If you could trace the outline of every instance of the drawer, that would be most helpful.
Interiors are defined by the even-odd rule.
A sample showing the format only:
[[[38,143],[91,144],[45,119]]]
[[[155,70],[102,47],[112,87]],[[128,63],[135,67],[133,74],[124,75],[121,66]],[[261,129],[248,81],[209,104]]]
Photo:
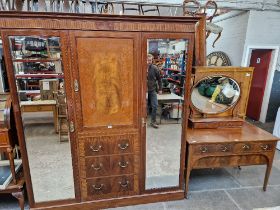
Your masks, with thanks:
[[[203,155],[221,153],[231,153],[233,150],[233,145],[231,144],[206,144],[204,145],[198,145],[194,146],[194,153],[198,155]]]
[[[117,175],[122,174],[126,174],[133,173],[134,167],[134,159],[133,155],[120,155],[116,156],[111,156],[110,159],[111,170],[112,174]]]
[[[108,144],[106,139],[102,139],[101,137],[97,137],[95,138],[90,138],[85,140],[84,144],[84,148],[85,156],[91,156],[106,155],[110,153]]]
[[[199,154],[203,155],[204,154],[214,153],[215,151],[215,145],[210,145],[212,144],[207,145],[208,144],[204,145],[195,145],[194,148],[194,152],[195,154]]]
[[[239,154],[243,153],[260,152],[267,152],[272,151],[275,146],[276,145],[272,142],[248,142],[250,143],[245,142],[243,143],[236,143],[234,147],[234,152]]]
[[[276,144],[272,142],[262,142],[258,143],[255,143],[254,149],[255,147],[255,151],[260,152],[269,152],[274,150],[276,146]]]
[[[216,146],[215,150],[216,148],[215,152],[226,153],[231,153],[233,150],[233,145],[231,144],[216,144]]]
[[[114,197],[121,197],[119,196],[134,194],[134,177],[132,176],[124,176],[118,177],[120,176],[116,177],[98,178],[91,179],[87,179],[87,199],[89,200],[93,198],[94,199],[98,199]]]
[[[111,180],[112,191],[117,193],[120,194],[124,195],[132,191],[134,191],[134,177],[132,176],[122,176],[120,177],[115,177],[111,179],[112,181]]]
[[[97,178],[93,179],[88,179],[87,182],[87,196],[89,197],[93,197],[96,199],[103,198],[101,197],[107,194],[110,194],[112,191],[111,183],[111,179],[109,178]]]
[[[90,178],[91,177],[96,177],[110,175],[110,158],[108,157],[89,157],[85,158],[86,173],[86,177]]]
[[[255,148],[254,149],[254,144],[250,143],[236,143],[234,147],[234,152],[237,153],[248,153],[253,152]]]
[[[131,153],[133,153],[133,143],[132,139],[126,138],[118,138],[120,139],[113,140],[111,143],[111,153],[114,154]]]

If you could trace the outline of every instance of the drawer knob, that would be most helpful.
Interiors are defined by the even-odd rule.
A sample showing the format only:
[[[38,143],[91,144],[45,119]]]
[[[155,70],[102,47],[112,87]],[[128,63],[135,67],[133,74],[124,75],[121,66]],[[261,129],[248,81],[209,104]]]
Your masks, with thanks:
[[[225,146],[224,145],[221,149],[222,152],[227,152],[229,149]]]
[[[97,146],[95,146],[91,145],[90,148],[93,152],[99,152],[102,148],[102,146],[101,145]]]
[[[127,179],[125,183],[119,182],[120,186],[123,188],[127,188],[129,184],[129,181]]]
[[[127,143],[121,143],[123,144],[118,144],[118,147],[122,150],[124,150],[128,148],[129,144]]]
[[[203,154],[204,153],[208,152],[208,151],[207,147],[201,147],[200,150]]]
[[[100,189],[101,191],[104,186],[104,184],[100,184],[99,186],[97,185],[93,185],[91,186],[95,189],[93,190],[98,190],[99,191]]]
[[[93,163],[91,166],[93,169],[97,171],[102,170],[100,169],[104,166],[103,165],[102,163],[99,163],[96,167]]]
[[[128,161],[124,162],[126,161],[121,161],[117,164],[122,168],[124,168],[128,167],[129,162]]]
[[[261,148],[266,151],[267,149],[268,151],[269,147],[266,143],[266,145],[261,145]]]
[[[242,148],[244,149],[242,150],[249,150],[250,148],[250,146],[246,144],[245,145],[244,144]]]

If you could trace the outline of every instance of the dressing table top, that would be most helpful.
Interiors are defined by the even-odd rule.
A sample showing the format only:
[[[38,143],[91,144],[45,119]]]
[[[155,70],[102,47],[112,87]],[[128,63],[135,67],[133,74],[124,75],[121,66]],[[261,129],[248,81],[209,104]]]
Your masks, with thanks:
[[[246,122],[245,121],[242,127],[233,128],[229,128],[207,129],[196,129],[188,128],[187,135],[187,142],[190,144],[213,143],[239,142],[250,141],[271,141],[278,140],[280,139],[276,137],[264,130],[257,127]]]

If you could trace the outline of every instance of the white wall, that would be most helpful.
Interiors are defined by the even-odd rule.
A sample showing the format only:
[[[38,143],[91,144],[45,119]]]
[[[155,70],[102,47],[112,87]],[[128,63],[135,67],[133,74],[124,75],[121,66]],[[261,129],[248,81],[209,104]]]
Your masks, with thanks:
[[[212,43],[213,43],[217,36],[216,34],[212,34],[208,37],[207,42],[207,55],[214,51],[222,51],[226,53],[229,57],[233,66],[240,66],[241,64],[246,35],[248,20],[249,16],[249,12],[230,12],[220,17],[213,22],[219,26],[223,27],[222,35],[215,45],[215,48],[212,47]],[[224,21],[223,18],[227,18]]]
[[[276,47],[276,46],[280,47],[280,12],[266,11],[250,11],[248,26],[246,37],[245,46],[245,50],[249,45],[260,46],[272,46]],[[278,60],[276,69],[280,70],[280,59],[278,56]]]

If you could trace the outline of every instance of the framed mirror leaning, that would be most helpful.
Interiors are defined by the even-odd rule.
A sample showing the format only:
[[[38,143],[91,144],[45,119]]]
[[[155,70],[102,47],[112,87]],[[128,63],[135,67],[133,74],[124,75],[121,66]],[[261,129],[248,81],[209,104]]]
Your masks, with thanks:
[[[240,88],[237,82],[233,79],[226,76],[222,76],[215,75],[211,76],[205,77],[196,83],[192,89],[191,94],[191,102],[194,108],[203,114],[217,114],[222,113],[233,107],[236,104],[240,97]]]
[[[18,103],[20,110],[22,122],[22,129],[26,145],[26,149],[30,171],[31,184],[34,197],[32,200],[36,203],[61,200],[74,199],[75,194],[71,151],[68,118],[67,98],[64,83],[64,70],[63,55],[60,36],[52,35],[35,35],[28,32],[18,32],[8,33],[4,35],[8,44],[9,53],[8,66],[12,69],[11,84],[16,91],[14,103]],[[29,177],[26,177],[28,183]]]
[[[146,77],[147,81],[146,90],[146,95],[145,118],[146,124],[145,135],[146,143],[145,190],[162,190],[166,188],[179,188],[181,183],[182,165],[182,141],[184,134],[184,127],[185,123],[183,122],[184,116],[185,97],[188,92],[185,87],[188,76],[188,65],[190,53],[189,49],[191,49],[190,40],[186,38],[147,38],[147,70]]]

